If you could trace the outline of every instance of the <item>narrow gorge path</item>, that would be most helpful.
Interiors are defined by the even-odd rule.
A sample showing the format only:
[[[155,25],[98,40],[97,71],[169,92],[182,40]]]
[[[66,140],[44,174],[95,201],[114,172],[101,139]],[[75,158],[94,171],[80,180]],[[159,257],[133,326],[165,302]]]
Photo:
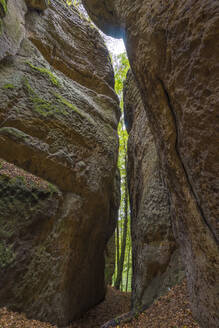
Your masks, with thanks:
[[[105,301],[101,303],[97,306],[86,313],[80,320],[76,321],[71,325],[67,328],[97,328],[109,320],[117,316],[130,310],[130,293],[121,292],[111,287],[108,287],[107,294]],[[40,322],[36,320],[28,320],[25,315],[7,311],[6,308],[0,308],[0,328],[47,328],[58,327],[49,324]]]
[[[194,320],[192,316],[189,304],[185,280],[183,283],[171,289],[168,294],[158,299],[150,308],[140,315],[130,323],[117,325],[117,328],[178,328],[199,328],[199,325]],[[100,328],[102,324],[115,317],[130,310],[130,293],[125,293],[118,291],[113,288],[109,287],[105,301],[101,303],[93,309],[87,312],[83,318],[73,323],[69,328]],[[52,325],[34,320],[29,320],[22,314],[7,311],[4,307],[0,311],[0,328],[48,328],[57,327]]]

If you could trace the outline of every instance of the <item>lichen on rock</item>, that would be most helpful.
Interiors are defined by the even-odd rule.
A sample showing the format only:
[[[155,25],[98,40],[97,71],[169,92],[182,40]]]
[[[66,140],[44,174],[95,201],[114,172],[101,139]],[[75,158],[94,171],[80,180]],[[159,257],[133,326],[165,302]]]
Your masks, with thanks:
[[[117,127],[120,114],[117,97],[113,89],[114,80],[112,66],[109,60],[109,55],[98,32],[80,17],[77,11],[68,7],[63,1],[54,0],[43,15],[37,10],[28,10],[23,0],[16,1],[10,0],[7,14],[4,20],[4,32],[0,39],[0,123],[0,155],[7,163],[14,175],[9,177],[4,163],[0,171],[3,182],[0,186],[0,234],[3,238],[4,245],[13,251],[15,255],[9,264],[0,269],[0,305],[24,312],[30,317],[50,322],[59,326],[66,326],[71,321],[102,300],[105,296],[104,267],[104,256],[106,245],[115,228],[119,199],[119,184],[115,183],[118,151],[118,142]],[[16,29],[12,23],[18,16],[23,19],[16,19],[18,26],[17,33],[24,32],[16,41],[12,36]],[[29,181],[40,182],[35,185]],[[8,253],[3,249],[3,254]]]
[[[40,72],[41,74],[45,74],[49,78],[53,85],[58,86],[60,85],[59,81],[55,75],[48,69],[44,67],[39,67],[35,66],[29,62],[26,63],[33,69]]]

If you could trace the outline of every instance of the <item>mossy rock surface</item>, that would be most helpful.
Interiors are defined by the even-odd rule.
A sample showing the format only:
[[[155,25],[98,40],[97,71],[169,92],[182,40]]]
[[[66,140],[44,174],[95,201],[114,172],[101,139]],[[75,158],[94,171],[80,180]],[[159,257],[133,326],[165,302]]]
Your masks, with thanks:
[[[67,78],[47,64],[41,55],[27,39],[22,44],[21,56],[17,56],[17,61],[9,66],[0,65],[1,74],[0,85],[1,93],[0,100],[3,105],[0,114],[0,119],[8,123],[1,127],[0,133],[2,137],[1,142],[0,156],[5,156],[6,160],[13,162],[15,158],[20,166],[58,185],[62,190],[71,191],[78,191],[86,186],[88,193],[92,193],[100,176],[108,176],[117,159],[116,149],[118,145],[116,126],[116,114],[109,100],[104,97],[101,103],[101,97],[90,90]],[[79,177],[79,169],[74,169],[76,163],[80,163],[85,156],[91,170],[82,170]],[[13,153],[7,149],[9,144],[14,149]],[[26,160],[26,156],[32,156],[31,162]],[[28,62],[23,55],[28,53],[29,57]],[[101,157],[101,161],[96,160],[96,156]],[[96,166],[98,161],[100,165],[97,171]],[[73,179],[64,178],[71,175]],[[97,149],[97,154],[94,153],[93,149]],[[61,165],[62,169],[61,175],[59,171]],[[13,104],[9,113],[8,108]],[[69,151],[73,156],[68,156]],[[100,153],[105,153],[104,158]],[[13,120],[7,119],[13,116]],[[75,180],[79,180],[77,185]]]
[[[188,283],[188,288],[193,316],[202,327],[219,328],[218,293],[219,259],[218,198],[218,136],[218,69],[219,47],[218,41],[219,21],[219,2],[210,0],[184,1],[178,0],[174,1],[146,0],[139,1],[127,0],[81,0],[87,11],[97,26],[108,35],[120,37],[125,37],[128,55],[134,76],[138,86],[161,163],[161,170],[170,195],[171,209],[171,219],[175,236],[181,252],[185,267]],[[140,181],[136,193],[137,197],[133,200],[134,204],[144,197],[143,182],[141,178],[141,165],[134,180]],[[134,156],[130,164],[135,168],[143,161],[136,153],[144,149],[140,144],[134,146],[133,152]],[[147,125],[146,120],[142,120],[142,127]],[[134,106],[135,112],[139,102],[135,102]],[[140,136],[141,130],[138,129],[136,135]],[[138,203],[137,210],[142,208]],[[142,177],[148,178],[146,174]],[[145,135],[143,140],[147,139]]]
[[[60,202],[62,198],[62,194],[57,188],[50,183],[39,178],[25,171],[20,169],[16,166],[0,159],[0,241],[0,273],[1,305],[3,305],[5,293],[9,293],[6,282],[8,276],[12,277],[15,285],[18,284],[17,288],[10,288],[10,294],[13,294],[15,302],[19,303],[22,297],[21,295],[24,290],[24,284],[30,287],[33,283],[33,277],[29,276],[29,280],[24,281],[24,277],[33,265],[32,263],[37,261],[39,249],[44,249],[43,242],[47,230],[51,229],[53,223],[57,215]],[[43,266],[35,266],[35,271],[31,273],[39,279],[43,279],[45,262],[44,260]],[[40,287],[35,280],[35,288]],[[39,257],[43,261],[43,255]],[[49,260],[46,265],[49,266]]]
[[[0,0],[0,19],[4,17],[5,17],[5,16],[7,12],[7,0]]]
[[[27,229],[39,218],[40,220],[44,217],[52,217],[54,214],[54,208],[53,203],[57,205],[57,199],[59,199],[61,194],[57,188],[50,183],[32,175],[1,159],[0,160],[0,232],[1,240],[8,242],[11,238],[16,239],[19,235],[20,231]]]
[[[1,249],[2,265],[0,269],[0,306],[5,306],[25,313],[33,318],[51,322],[58,326],[67,326],[70,321],[101,301],[105,295],[104,272],[104,252],[106,244],[114,228],[118,206],[118,184],[114,184],[117,161],[118,142],[117,129],[119,110],[117,98],[113,90],[113,73],[107,50],[97,31],[88,24],[74,9],[67,7],[63,1],[54,0],[43,14],[36,10],[26,10],[25,1],[10,0],[7,14],[4,20],[4,31],[0,41],[0,157],[15,167],[7,171],[4,163],[0,165],[0,238],[4,243]],[[17,31],[19,38],[13,38],[13,31]],[[15,173],[10,176],[9,171]],[[10,35],[10,26],[13,27]],[[19,8],[22,3],[24,8]]]
[[[7,266],[13,262],[15,255],[11,247],[7,247],[4,242],[0,242],[0,269],[1,269]]]

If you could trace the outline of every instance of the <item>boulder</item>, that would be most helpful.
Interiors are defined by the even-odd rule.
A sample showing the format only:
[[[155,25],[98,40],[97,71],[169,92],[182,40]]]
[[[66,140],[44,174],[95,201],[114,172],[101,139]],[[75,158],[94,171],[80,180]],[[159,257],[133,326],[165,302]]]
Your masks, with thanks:
[[[28,317],[50,322],[63,327],[105,298],[104,257],[106,245],[112,234],[115,227],[119,201],[119,185],[117,177],[117,165],[118,145],[117,126],[120,114],[117,98],[113,90],[113,72],[108,53],[98,32],[83,19],[74,8],[70,8],[58,0],[54,0],[43,17],[38,11],[29,11],[25,16],[25,32],[21,43],[16,45],[11,54],[3,53],[5,37],[0,38],[0,122],[0,155],[2,159],[0,167],[0,221],[1,237],[0,252],[0,306],[6,306],[14,310],[25,312]],[[76,73],[70,77],[62,69],[57,67],[43,50],[40,43],[34,42],[34,30],[29,30],[30,16],[33,20],[33,26],[37,26],[36,35],[43,41],[46,33],[52,50],[54,40],[66,39],[64,43],[57,46],[58,50],[68,54],[71,59],[66,40],[78,50],[72,51],[72,56],[84,52],[80,59],[69,61],[71,69]],[[14,4],[13,0],[9,0],[7,16],[2,20],[5,28],[5,36],[9,35],[5,23],[10,15],[10,5]],[[91,76],[95,68],[92,81],[96,88],[90,88],[85,82],[84,75]],[[16,1],[17,9],[23,6],[23,0]],[[97,55],[100,50],[99,63],[97,67],[95,62]],[[54,23],[53,18],[59,28],[50,30]],[[39,30],[45,18],[45,29]],[[24,26],[19,20],[18,25]]]
[[[128,143],[128,159],[127,172],[130,198],[131,214],[132,250],[133,266],[132,289],[132,305],[134,310],[138,311],[143,308],[149,306],[157,297],[162,295],[184,278],[184,272],[179,252],[178,246],[173,235],[169,194],[168,190],[165,185],[155,144],[141,98],[141,96],[131,71],[129,71],[124,86],[124,112],[127,129],[129,134]]]
[[[203,328],[215,328],[219,326],[218,308],[219,304],[218,292],[219,258],[218,194],[218,186],[216,180],[217,173],[218,133],[217,113],[218,105],[218,82],[219,32],[219,5],[217,1],[205,0],[165,1],[157,0],[153,1],[109,0],[104,1],[96,0],[82,0],[92,19],[105,33],[124,38],[132,70],[140,90],[147,114],[149,123],[160,159],[163,175],[170,191],[171,209],[173,220],[174,233],[181,250],[185,265],[191,304],[193,315]]]

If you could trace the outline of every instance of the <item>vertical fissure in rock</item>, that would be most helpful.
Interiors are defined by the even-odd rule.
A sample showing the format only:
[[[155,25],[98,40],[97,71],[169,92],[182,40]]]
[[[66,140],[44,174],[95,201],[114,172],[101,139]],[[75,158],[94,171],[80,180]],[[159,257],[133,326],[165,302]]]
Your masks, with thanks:
[[[126,125],[129,134],[128,147],[128,168],[129,192],[131,204],[131,214],[132,236],[133,258],[132,302],[133,311],[140,311],[150,306],[157,297],[167,292],[169,288],[180,282],[184,276],[184,268],[180,256],[177,244],[173,235],[169,194],[169,190],[165,184],[161,165],[154,138],[151,131],[148,118],[146,112],[141,93],[131,70],[127,74],[124,91],[124,109]]]
[[[160,78],[159,81],[161,85],[167,100],[168,106],[172,115],[173,120],[174,122],[176,134],[175,149],[176,152],[182,167],[184,173],[186,178],[187,183],[195,201],[199,212],[205,225],[207,226],[212,236],[215,241],[217,246],[219,246],[219,241],[217,238],[216,234],[206,219],[201,206],[199,203],[198,196],[197,198],[196,193],[190,180],[190,178],[183,161],[182,157],[181,157],[178,145],[179,139],[179,135],[178,128],[177,119],[173,106],[172,106],[170,97],[168,92],[163,82]]]

